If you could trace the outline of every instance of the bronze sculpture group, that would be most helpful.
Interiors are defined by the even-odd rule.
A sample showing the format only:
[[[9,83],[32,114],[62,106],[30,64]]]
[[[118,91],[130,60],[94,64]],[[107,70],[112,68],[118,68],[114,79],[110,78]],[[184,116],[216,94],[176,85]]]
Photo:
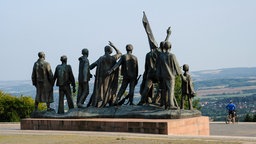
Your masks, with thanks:
[[[76,103],[78,108],[85,108],[90,106],[97,107],[101,107],[122,105],[127,98],[130,105],[134,105],[133,99],[134,95],[134,89],[138,81],[138,62],[137,57],[132,54],[133,48],[131,44],[126,44],[126,49],[127,53],[123,55],[114,45],[111,41],[104,49],[105,54],[98,59],[98,60],[91,64],[88,59],[89,51],[88,49],[82,49],[82,55],[79,59],[78,90]],[[146,54],[145,65],[145,69],[142,82],[140,88],[141,99],[138,105],[146,105],[152,103],[154,91],[153,85],[156,83],[159,85],[160,107],[164,106],[164,109],[172,109],[174,110],[179,108],[179,106],[174,95],[175,77],[177,76],[181,76],[182,84],[182,98],[180,108],[184,110],[184,101],[187,96],[188,100],[189,109],[193,110],[192,99],[195,95],[191,78],[188,72],[189,68],[187,64],[183,65],[184,74],[183,75],[175,55],[170,52],[171,48],[171,43],[167,41],[171,33],[170,28],[167,29],[167,35],[165,40],[160,43],[160,47],[158,49],[144,12],[143,23],[148,36],[151,51]],[[54,75],[53,74],[49,63],[45,61],[45,55],[42,51],[38,53],[39,58],[34,65],[32,75],[32,81],[37,91],[35,102],[35,110],[37,110],[39,102],[45,102],[47,105],[47,110],[52,110],[49,103],[53,102],[53,88],[55,81],[57,86],[59,87],[59,97],[58,114],[64,114],[64,95],[66,95],[69,109],[75,108],[71,95],[71,91],[70,84],[73,88],[73,93],[76,93],[75,81],[71,66],[67,64],[67,56],[61,56],[61,64],[56,67]],[[89,93],[89,85],[88,83],[91,77],[90,70],[94,69],[96,67],[94,86],[93,92],[87,105],[84,104],[85,101]],[[118,90],[119,68],[121,66],[121,74],[123,77],[120,89]],[[128,95],[124,96],[123,95],[129,84],[129,91]],[[112,55],[113,48],[117,54]]]

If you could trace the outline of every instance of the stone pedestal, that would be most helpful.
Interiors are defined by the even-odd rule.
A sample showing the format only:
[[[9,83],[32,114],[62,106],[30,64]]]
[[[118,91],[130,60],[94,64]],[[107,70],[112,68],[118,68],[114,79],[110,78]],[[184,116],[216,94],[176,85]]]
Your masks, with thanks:
[[[173,135],[180,135],[209,136],[209,117],[200,116],[198,117],[187,118],[179,119],[149,119],[127,118],[102,118],[80,119],[55,119],[37,118],[21,119],[21,130],[58,130],[81,131],[94,131],[115,132],[119,132],[142,133],[158,134]]]

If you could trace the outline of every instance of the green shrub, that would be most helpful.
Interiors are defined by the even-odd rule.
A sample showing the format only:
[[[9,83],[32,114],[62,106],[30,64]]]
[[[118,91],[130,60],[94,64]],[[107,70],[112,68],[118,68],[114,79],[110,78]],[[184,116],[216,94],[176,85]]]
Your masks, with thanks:
[[[256,114],[254,114],[252,120],[254,122],[256,122]]]
[[[252,122],[253,120],[252,115],[251,115],[248,113],[247,113],[244,119],[244,122]]]
[[[5,92],[0,91],[0,121],[3,122],[16,122],[20,121],[21,118],[28,118],[34,109],[34,101],[31,97],[25,96],[16,97],[9,94],[3,93]]]

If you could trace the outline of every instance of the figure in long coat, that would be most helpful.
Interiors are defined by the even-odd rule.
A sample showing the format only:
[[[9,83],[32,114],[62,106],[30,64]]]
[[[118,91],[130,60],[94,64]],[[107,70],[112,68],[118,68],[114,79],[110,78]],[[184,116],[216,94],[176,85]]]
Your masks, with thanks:
[[[39,52],[38,55],[39,59],[34,63],[32,74],[32,82],[33,84],[36,88],[35,108],[36,111],[38,108],[38,104],[42,102],[47,104],[47,110],[52,110],[50,107],[50,103],[54,102],[53,101],[53,84],[52,86],[53,80],[53,75],[50,64],[49,63],[45,61],[45,56],[44,52]]]
[[[93,94],[92,93],[91,99],[88,105],[89,106],[91,105],[95,107],[105,107],[108,103],[110,106],[114,104],[116,98],[116,94],[118,87],[118,70],[109,75],[108,72],[116,63],[117,59],[121,58],[122,53],[110,42],[109,44],[110,45],[105,47],[105,54],[102,56],[95,62],[90,65],[90,69],[97,67],[96,72]],[[112,51],[112,47],[115,49],[116,53],[115,55],[111,55]]]
[[[162,52],[159,56],[157,60],[157,75],[159,79],[160,83],[159,83],[162,90],[162,92],[161,96],[162,102],[165,106],[165,109],[177,109],[178,107],[178,103],[177,105],[176,99],[174,95],[175,79],[176,76],[182,74],[177,60],[175,55],[169,52],[169,51],[171,48],[171,43],[169,42],[165,42],[164,45],[164,52]]]

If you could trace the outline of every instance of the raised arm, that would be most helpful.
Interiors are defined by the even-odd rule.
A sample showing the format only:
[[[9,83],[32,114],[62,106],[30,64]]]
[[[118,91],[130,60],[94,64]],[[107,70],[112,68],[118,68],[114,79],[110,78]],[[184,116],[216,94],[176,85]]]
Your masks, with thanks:
[[[115,48],[113,49],[117,52],[115,53],[117,54],[113,55],[116,59],[116,60],[120,58],[122,55],[122,54],[119,50],[119,49],[115,47],[113,43],[110,41],[109,40],[109,45],[113,48]]]
[[[168,41],[170,34],[171,36],[171,32],[170,28],[172,27],[168,27],[167,32],[167,37],[166,35],[165,41]]]

